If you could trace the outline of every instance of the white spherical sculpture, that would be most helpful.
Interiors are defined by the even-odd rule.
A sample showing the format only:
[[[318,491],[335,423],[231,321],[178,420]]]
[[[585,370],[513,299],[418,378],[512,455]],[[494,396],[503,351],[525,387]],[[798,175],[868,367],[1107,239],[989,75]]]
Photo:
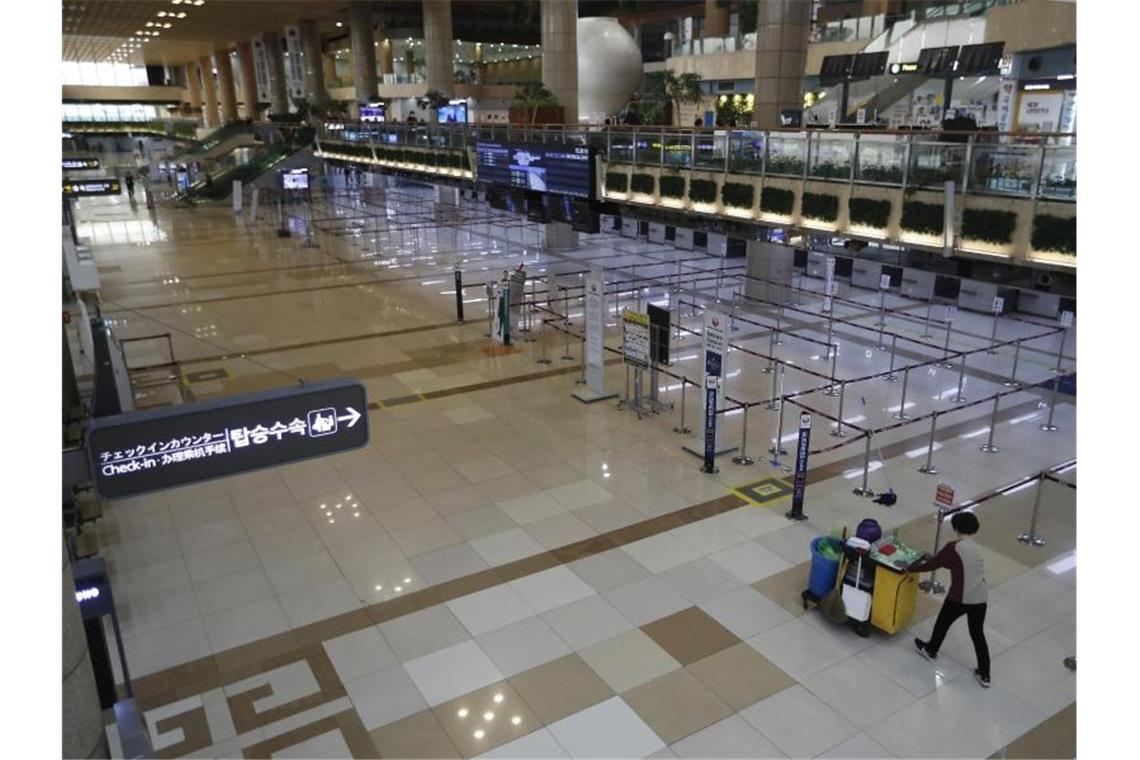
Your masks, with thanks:
[[[623,107],[638,87],[643,72],[641,51],[629,32],[614,18],[606,17],[578,18],[577,29],[578,82],[579,104],[578,102],[579,123],[599,124]]]

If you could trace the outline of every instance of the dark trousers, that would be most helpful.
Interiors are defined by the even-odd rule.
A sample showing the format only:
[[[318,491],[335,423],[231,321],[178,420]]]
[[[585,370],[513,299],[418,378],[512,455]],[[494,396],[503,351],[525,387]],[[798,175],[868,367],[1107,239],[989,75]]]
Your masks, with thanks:
[[[959,602],[947,600],[943,605],[936,620],[931,638],[926,645],[927,651],[933,655],[937,654],[951,625],[962,615],[966,615],[969,632],[975,649],[978,671],[984,677],[988,678],[990,674],[990,657],[983,626],[988,604],[963,604]]]

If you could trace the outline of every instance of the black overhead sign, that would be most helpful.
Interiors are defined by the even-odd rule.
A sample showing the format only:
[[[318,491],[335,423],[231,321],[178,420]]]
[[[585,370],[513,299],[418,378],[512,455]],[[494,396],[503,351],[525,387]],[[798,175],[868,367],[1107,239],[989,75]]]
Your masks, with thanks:
[[[99,178],[97,179],[72,179],[63,181],[62,190],[64,196],[69,197],[111,195],[117,195],[121,193],[121,185],[118,178]]]
[[[146,411],[95,418],[89,430],[87,447],[95,489],[102,498],[122,498],[359,448],[369,443],[366,391],[357,380],[334,380]]]
[[[65,170],[90,170],[99,169],[101,164],[98,158],[90,157],[66,157],[62,159],[62,168]]]

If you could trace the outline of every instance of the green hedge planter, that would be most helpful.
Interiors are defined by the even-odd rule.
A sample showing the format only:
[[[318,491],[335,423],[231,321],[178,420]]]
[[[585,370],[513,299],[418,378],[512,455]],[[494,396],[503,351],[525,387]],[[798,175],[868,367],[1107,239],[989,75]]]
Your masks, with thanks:
[[[607,172],[605,176],[605,189],[609,192],[627,192],[629,184],[629,175],[621,172]]]
[[[997,244],[1008,244],[1012,242],[1017,221],[1016,213],[1008,211],[985,209],[966,209],[963,214],[961,233],[963,239],[977,240]]]
[[[876,182],[897,184],[901,182],[902,176],[901,168],[892,166],[872,165],[861,167],[858,171],[858,180],[868,182]]]
[[[827,194],[804,193],[801,202],[801,212],[802,216],[832,223],[838,219],[839,205],[838,196]]]
[[[629,185],[631,191],[649,195],[653,195],[655,184],[655,179],[653,175],[642,173],[636,173],[631,175]]]
[[[922,234],[935,235],[942,235],[944,226],[944,212],[942,204],[935,204],[916,201],[909,201],[903,203],[902,216],[900,225],[902,229]]]
[[[891,202],[887,200],[879,200],[867,198],[857,198],[853,197],[848,199],[849,215],[851,223],[878,229],[886,229],[891,211]]]
[[[770,156],[767,161],[766,173],[771,174],[783,174],[799,176],[803,176],[804,164],[801,159],[787,156]]]
[[[813,166],[809,172],[810,176],[833,179],[842,179],[847,180],[850,176],[850,164],[846,163],[839,164],[839,163],[824,162]]]
[[[692,179],[690,182],[690,188],[689,197],[692,202],[701,203],[713,203],[716,199],[716,183],[710,180]]]
[[[1031,236],[1031,245],[1034,250],[1041,251],[1052,251],[1070,255],[1076,255],[1076,217],[1060,217],[1052,215],[1042,214],[1035,217]]]
[[[670,175],[664,175],[659,178],[659,192],[661,197],[674,198],[684,198],[686,182],[685,177]]]
[[[790,190],[765,186],[761,191],[760,200],[760,208],[762,212],[786,215],[790,215],[794,207],[794,192]]]
[[[721,192],[721,197],[725,206],[744,209],[752,208],[755,191],[754,186],[747,184],[726,182],[722,185]]]

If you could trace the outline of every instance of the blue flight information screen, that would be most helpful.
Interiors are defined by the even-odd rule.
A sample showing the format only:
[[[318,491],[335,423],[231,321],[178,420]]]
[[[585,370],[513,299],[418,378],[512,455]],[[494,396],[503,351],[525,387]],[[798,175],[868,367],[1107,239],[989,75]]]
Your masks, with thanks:
[[[591,199],[594,194],[593,152],[589,146],[561,146],[525,143],[494,143],[478,142],[477,147],[477,169],[480,182],[540,192],[546,192]]]

